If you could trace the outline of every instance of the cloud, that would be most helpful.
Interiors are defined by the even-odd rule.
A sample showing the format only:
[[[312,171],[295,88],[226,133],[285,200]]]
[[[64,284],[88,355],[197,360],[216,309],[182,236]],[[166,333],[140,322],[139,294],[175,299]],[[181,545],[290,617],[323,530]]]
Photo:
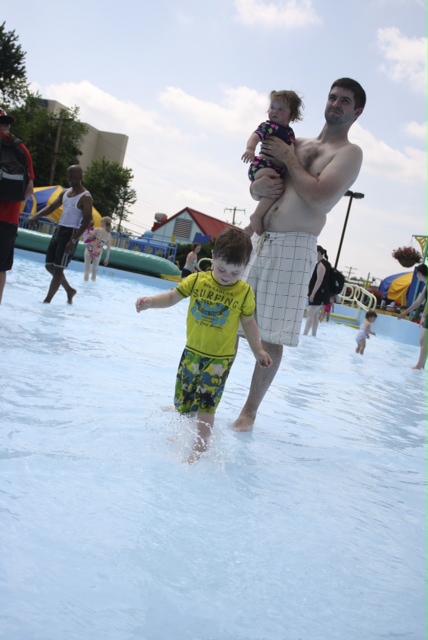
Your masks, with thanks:
[[[406,147],[404,153],[391,147],[381,140],[379,140],[372,134],[359,125],[359,123],[355,123],[352,128],[350,134],[350,138],[355,142],[361,146],[364,152],[364,159],[363,166],[364,170],[374,175],[385,178],[393,182],[406,184],[425,183],[427,174],[427,161],[426,152],[412,147]]]
[[[378,46],[387,62],[380,67],[394,82],[407,84],[413,91],[427,93],[427,38],[409,38],[401,34],[397,27],[377,29],[377,38]]]
[[[322,23],[321,19],[314,10],[312,4],[312,0],[290,0],[275,2],[264,2],[260,0],[235,0],[235,5],[238,12],[237,20],[248,26],[261,26],[274,29],[287,29],[300,28],[313,25],[318,25]]]
[[[427,122],[421,124],[416,122],[412,121],[405,126],[405,132],[411,137],[426,143],[427,137]]]
[[[160,104],[174,113],[179,113],[196,124],[202,129],[206,129],[211,133],[217,129],[225,134],[246,139],[251,131],[255,128],[262,118],[262,114],[266,113],[268,105],[268,97],[246,87],[230,88],[223,88],[224,97],[221,104],[204,101],[187,93],[179,87],[168,87],[159,97]]]

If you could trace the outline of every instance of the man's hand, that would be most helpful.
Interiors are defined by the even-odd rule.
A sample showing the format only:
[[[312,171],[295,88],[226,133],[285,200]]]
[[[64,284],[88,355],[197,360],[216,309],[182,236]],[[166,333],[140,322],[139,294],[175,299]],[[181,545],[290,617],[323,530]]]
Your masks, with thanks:
[[[273,199],[276,199],[280,197],[284,191],[284,180],[278,175],[274,169],[265,169],[264,174],[255,180],[251,185],[250,190],[252,197],[256,200],[260,200],[261,197],[265,197]]]
[[[287,160],[291,155],[295,156],[295,149],[294,145],[288,144],[282,140],[276,137],[269,137],[262,143],[261,150],[261,154],[266,154],[274,157],[276,161],[284,165],[287,165]]]
[[[36,225],[39,220],[39,217],[36,215],[29,218],[28,217],[27,224],[31,227],[32,227]]]

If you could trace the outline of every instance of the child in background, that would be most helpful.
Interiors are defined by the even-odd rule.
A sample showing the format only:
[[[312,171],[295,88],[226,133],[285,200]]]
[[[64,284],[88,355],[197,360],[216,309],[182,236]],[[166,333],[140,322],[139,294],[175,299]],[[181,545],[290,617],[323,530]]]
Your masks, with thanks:
[[[227,378],[236,354],[238,328],[241,323],[245,335],[256,359],[262,367],[270,367],[272,363],[270,356],[263,349],[255,317],[255,297],[252,288],[240,279],[250,258],[252,247],[251,239],[239,229],[229,228],[217,237],[213,251],[213,270],[192,274],[183,280],[176,289],[151,297],[140,297],[136,303],[137,312],[153,308],[168,308],[190,296],[187,318],[187,341],[179,364],[176,381],[174,404],[179,412],[196,418],[197,438],[188,462],[196,462],[201,452],[206,451],[214,422],[214,415],[221,398]]]
[[[101,228],[92,228],[87,230],[83,235],[83,240],[85,244],[84,263],[85,261],[85,281],[89,280],[92,264],[92,281],[96,280],[98,268],[102,255],[104,246],[108,247],[104,263],[104,267],[108,265],[111,245],[111,237],[112,219],[106,216],[101,219]]]
[[[289,126],[290,122],[302,120],[302,113],[303,103],[301,99],[294,91],[288,90],[272,91],[270,95],[270,105],[268,111],[268,120],[260,124],[256,131],[252,133],[248,140],[246,150],[241,158],[244,163],[251,163],[249,168],[248,175],[251,182],[274,169],[282,179],[285,174],[286,167],[277,165],[274,157],[268,154],[266,149],[262,148],[262,153],[256,156],[255,153],[257,145],[271,136],[279,138],[289,144],[295,144],[294,130]],[[260,236],[263,232],[263,226],[262,222],[265,215],[276,199],[262,197],[250,219],[250,224],[243,230],[251,237],[255,231]]]
[[[368,311],[365,316],[365,322],[361,326],[356,338],[357,346],[355,352],[363,355],[366,345],[366,340],[370,338],[370,335],[377,335],[371,329],[371,325],[376,321],[377,317],[377,313],[373,311]]]
[[[331,312],[335,311],[334,310],[334,296],[330,296],[330,301],[328,305],[324,305],[320,312],[319,319],[320,324],[326,317],[326,322],[329,322]]]

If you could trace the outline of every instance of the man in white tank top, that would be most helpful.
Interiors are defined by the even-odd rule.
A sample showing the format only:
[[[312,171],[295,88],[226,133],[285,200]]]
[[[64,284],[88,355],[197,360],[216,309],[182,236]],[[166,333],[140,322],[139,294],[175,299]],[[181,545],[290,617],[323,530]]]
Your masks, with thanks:
[[[73,298],[77,292],[68,282],[64,274],[64,270],[69,264],[76,250],[79,239],[92,222],[92,211],[93,203],[91,195],[82,185],[83,173],[80,165],[71,165],[66,172],[70,188],[62,192],[60,196],[51,204],[29,219],[31,227],[42,217],[47,217],[60,207],[64,207],[61,218],[47,250],[45,266],[47,271],[53,276],[44,302],[49,304],[61,285],[66,291],[68,304],[72,304]]]

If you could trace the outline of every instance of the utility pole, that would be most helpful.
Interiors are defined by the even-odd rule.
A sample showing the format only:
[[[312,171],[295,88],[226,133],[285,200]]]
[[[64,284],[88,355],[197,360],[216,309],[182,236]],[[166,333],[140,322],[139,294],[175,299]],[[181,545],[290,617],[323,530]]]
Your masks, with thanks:
[[[357,268],[345,266],[344,268],[349,270],[348,271],[347,280],[351,280],[350,279],[352,272],[357,270]]]
[[[237,211],[241,211],[245,213],[245,209],[239,209],[235,206],[232,210],[232,208],[226,208],[225,207],[224,212],[229,211],[233,211],[232,224],[235,225],[235,215]],[[240,224],[239,222],[238,224]]]
[[[53,185],[55,171],[58,155],[62,126],[64,118],[64,113],[62,109],[60,112],[55,142],[50,172],[49,183],[50,186]]]

